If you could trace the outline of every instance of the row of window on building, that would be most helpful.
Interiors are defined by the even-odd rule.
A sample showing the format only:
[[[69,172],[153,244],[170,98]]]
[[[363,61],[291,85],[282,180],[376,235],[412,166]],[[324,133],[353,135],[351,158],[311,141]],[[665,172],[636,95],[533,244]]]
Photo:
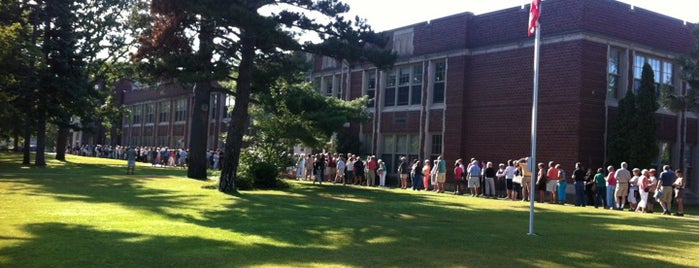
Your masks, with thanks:
[[[191,98],[191,96],[174,99],[168,99],[138,103],[126,106],[130,114],[124,118],[124,126],[137,126],[141,124],[162,124],[171,123],[171,115],[173,115],[172,122],[186,122],[189,116],[188,112]],[[219,93],[212,93],[210,100],[209,111],[210,120],[226,120],[230,119],[230,114],[226,111],[233,105],[233,101],[232,97]],[[221,105],[221,100],[226,101]],[[174,107],[174,111],[170,108]]]

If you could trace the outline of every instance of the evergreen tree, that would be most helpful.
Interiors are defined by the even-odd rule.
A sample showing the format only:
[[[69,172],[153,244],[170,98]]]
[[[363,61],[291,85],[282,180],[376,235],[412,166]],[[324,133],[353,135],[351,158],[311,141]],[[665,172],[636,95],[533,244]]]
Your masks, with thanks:
[[[608,163],[614,165],[619,165],[622,161],[630,162],[629,158],[629,154],[632,150],[633,145],[629,137],[633,136],[637,131],[636,97],[631,90],[627,90],[625,97],[619,101],[618,105],[617,114],[610,131],[608,142]],[[628,163],[633,165],[635,163]]]
[[[647,62],[643,67],[641,80],[636,101],[637,116],[636,121],[635,135],[629,136],[632,142],[632,146],[630,151],[629,162],[640,167],[650,167],[652,162],[658,155],[658,148],[656,135],[657,129],[656,117],[655,113],[659,107],[654,77],[654,73],[650,65]]]
[[[199,85],[209,85],[211,81],[216,81],[222,70],[234,73],[235,87],[232,93],[236,100],[231,115],[231,121],[226,138],[219,190],[228,193],[236,192],[236,179],[243,139],[250,123],[249,105],[268,89],[255,85],[256,78],[269,76],[259,73],[262,65],[282,59],[284,54],[291,52],[304,52],[328,56],[351,63],[367,62],[382,68],[393,64],[396,55],[383,49],[388,40],[385,36],[377,34],[361,19],[348,20],[341,16],[349,10],[349,6],[337,0],[300,1],[294,0],[267,0],[233,1],[214,0],[205,2],[189,0],[167,1],[152,1],[155,24],[151,31],[141,38],[143,45],[138,55],[148,55],[153,58],[154,67],[170,67],[169,72],[177,77],[188,75]],[[298,39],[299,33],[315,33],[321,43],[304,42]],[[199,44],[196,48],[191,42],[193,33],[198,36]],[[195,111],[201,108],[195,89]],[[179,58],[181,64],[171,64]],[[195,151],[194,144],[190,144],[190,149]],[[193,116],[193,120],[199,120],[197,116]],[[199,49],[195,54],[193,49]]]
[[[670,111],[679,113],[680,117],[680,128],[681,134],[679,150],[680,159],[678,169],[684,169],[685,161],[684,157],[685,153],[686,139],[686,116],[687,112],[695,112],[699,111],[699,105],[696,101],[699,97],[699,28],[694,31],[694,37],[695,43],[691,50],[686,54],[678,57],[677,63],[681,68],[681,78],[690,85],[689,89],[684,90],[680,92],[676,92],[674,87],[668,85],[664,85],[661,91],[661,97],[660,101],[662,106]]]

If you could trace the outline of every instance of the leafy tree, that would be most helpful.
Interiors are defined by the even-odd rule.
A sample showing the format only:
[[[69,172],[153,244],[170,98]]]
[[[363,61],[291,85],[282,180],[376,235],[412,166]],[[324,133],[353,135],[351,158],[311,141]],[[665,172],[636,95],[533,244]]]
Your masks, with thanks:
[[[673,112],[679,113],[680,117],[680,126],[681,136],[679,152],[680,158],[679,165],[679,169],[684,169],[684,153],[686,141],[686,112],[699,112],[699,105],[696,100],[699,100],[699,29],[696,29],[694,34],[695,36],[695,43],[691,50],[685,55],[680,56],[677,61],[681,69],[681,78],[691,86],[683,92],[676,92],[675,88],[668,85],[663,86],[661,90],[661,96],[660,100],[663,107]]]
[[[168,61],[152,61],[154,65],[180,67],[168,69],[170,74],[175,74],[179,71],[190,70],[187,74],[193,74],[199,84],[207,85],[224,70],[234,69],[236,86],[233,92],[235,104],[231,113],[232,122],[229,126],[219,187],[222,192],[231,193],[236,191],[236,179],[240,154],[243,144],[243,137],[250,123],[249,104],[266,88],[254,86],[256,77],[266,77],[257,75],[258,66],[283,58],[284,53],[297,51],[329,56],[352,63],[362,61],[374,63],[380,68],[392,65],[396,55],[382,50],[386,43],[386,38],[373,32],[363,20],[347,20],[340,16],[349,10],[349,6],[336,0],[305,1],[289,0],[255,0],[234,2],[219,0],[205,1],[180,0],[176,1],[153,1],[152,9],[156,15],[152,33],[143,39],[142,53],[159,55],[158,59],[171,58],[171,55],[178,55],[182,65],[160,64]],[[322,42],[316,43],[298,41],[298,34],[302,32],[314,32]],[[198,33],[200,51],[194,54],[187,33]],[[201,49],[212,49],[216,57],[209,53],[203,53]],[[195,102],[199,100],[195,90]],[[195,115],[192,120],[200,120]]]
[[[631,90],[628,90],[624,98],[619,101],[616,118],[611,129],[608,142],[608,160],[610,164],[617,165],[623,161],[629,162],[628,157],[634,145],[629,138],[633,136],[638,132],[637,121],[636,97]],[[635,163],[629,163],[633,165]]]
[[[657,125],[655,113],[659,107],[658,100],[656,93],[656,86],[654,82],[654,74],[651,66],[646,63],[643,67],[640,86],[636,100],[637,119],[636,124],[635,135],[631,136],[632,144],[629,160],[637,166],[650,166],[653,161],[658,155],[658,148],[656,135],[657,129]]]

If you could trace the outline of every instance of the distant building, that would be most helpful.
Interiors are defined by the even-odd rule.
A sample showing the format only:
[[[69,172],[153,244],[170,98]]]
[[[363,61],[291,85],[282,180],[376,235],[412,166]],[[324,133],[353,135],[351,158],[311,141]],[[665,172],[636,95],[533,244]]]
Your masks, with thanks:
[[[117,93],[121,102],[130,112],[130,116],[124,118],[121,128],[121,138],[117,144],[139,146],[167,146],[171,148],[189,148],[190,127],[192,114],[191,110],[193,98],[193,90],[176,83],[158,85],[157,88],[146,88],[128,79],[124,79],[115,85]],[[225,132],[230,121],[230,115],[227,111],[232,104],[232,99],[222,91],[212,92],[209,108],[209,124],[207,144],[207,148],[214,149],[223,147],[223,139],[221,134]]]
[[[353,99],[366,95],[374,100],[369,109],[373,114],[372,120],[364,124],[351,124],[350,128],[358,135],[364,146],[356,152],[377,154],[394,170],[399,157],[406,154],[410,158],[434,158],[442,154],[450,162],[458,158],[488,160],[498,162],[530,155],[534,37],[526,36],[529,6],[511,8],[480,15],[463,13],[402,27],[386,32],[391,38],[389,45],[400,57],[391,70],[378,70],[371,66],[349,66],[326,57],[316,57],[311,79],[321,93],[345,99]],[[581,161],[586,167],[597,168],[605,164],[606,138],[615,116],[618,101],[627,91],[638,89],[643,63],[649,63],[655,71],[656,84],[671,84],[678,90],[686,90],[688,86],[679,77],[675,57],[688,51],[692,45],[694,24],[611,0],[548,0],[543,3],[541,19],[541,44],[537,160],[560,162],[565,169],[572,170],[574,162]],[[670,159],[673,167],[685,160],[691,195],[695,200],[699,187],[699,173],[694,170],[698,163],[699,121],[696,114],[688,115],[686,155],[679,156],[680,123],[678,115],[662,109],[657,112],[658,123],[659,159],[653,164],[660,167],[661,159]]]

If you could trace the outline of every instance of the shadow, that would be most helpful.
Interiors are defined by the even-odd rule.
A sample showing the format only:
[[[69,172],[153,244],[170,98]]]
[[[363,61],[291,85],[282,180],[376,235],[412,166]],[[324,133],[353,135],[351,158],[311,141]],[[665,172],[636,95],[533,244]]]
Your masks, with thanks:
[[[262,266],[383,267],[407,266],[418,267],[547,267],[557,266],[586,267],[593,265],[604,267],[690,267],[660,256],[658,252],[675,252],[699,248],[699,221],[654,215],[617,216],[622,212],[539,204],[535,208],[535,236],[527,235],[529,223],[529,203],[445,195],[427,192],[294,182],[284,191],[243,191],[236,195],[212,194],[209,190],[160,187],[156,184],[202,185],[207,182],[162,177],[158,171],[143,170],[145,176],[123,176],[121,167],[98,167],[69,160],[63,168],[56,168],[56,173],[28,177],[14,174],[0,174],[0,183],[12,184],[8,191],[22,191],[34,196],[49,196],[61,201],[76,201],[98,204],[113,204],[147,213],[158,218],[151,230],[120,230],[118,224],[110,227],[52,222],[28,224],[18,227],[27,233],[27,237],[0,236],[0,267],[102,267],[165,266],[188,267],[232,266],[239,267]],[[694,264],[699,262],[694,254],[686,254],[687,263]],[[611,250],[614,254],[600,254],[602,250]],[[3,172],[7,164],[0,161]],[[174,231],[165,234],[161,229]]]

